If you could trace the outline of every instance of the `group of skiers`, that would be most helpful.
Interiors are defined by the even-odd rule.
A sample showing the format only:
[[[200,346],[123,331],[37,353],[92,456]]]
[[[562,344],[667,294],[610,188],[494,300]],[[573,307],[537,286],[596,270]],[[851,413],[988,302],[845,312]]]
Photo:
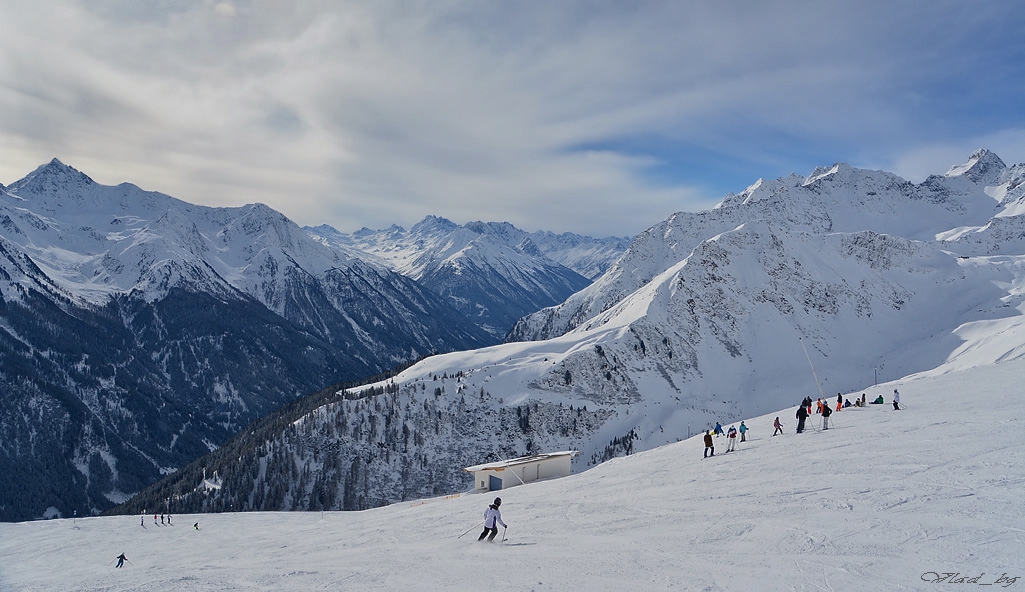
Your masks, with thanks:
[[[736,450],[736,437],[739,432],[741,442],[746,441],[747,425],[742,421],[738,429],[731,426],[725,433],[720,422],[716,422],[714,428],[705,432],[703,440],[705,448],[703,458],[714,455],[714,441],[713,436],[725,435],[728,440],[727,452]],[[814,413],[822,415],[822,430],[829,430],[829,419],[834,411],[840,411],[845,408],[867,406],[865,393],[853,403],[838,393],[835,408],[820,398],[814,403],[815,409]],[[796,412],[797,425],[796,433],[802,433],[805,429],[806,420],[813,414],[813,403],[810,397],[806,397],[801,403]],[[777,415],[773,423],[774,430],[773,435],[783,435],[783,425]],[[893,392],[893,410],[900,410],[900,392],[895,388]],[[880,404],[885,403],[881,394],[872,404]]]
[[[169,514],[163,514],[157,515],[153,515],[154,525],[159,526],[165,525],[174,526],[172,522],[172,516]],[[116,567],[121,568],[127,559],[124,553],[121,553],[117,558],[116,556],[117,563]],[[142,514],[139,525],[146,529],[146,515]],[[194,525],[195,530],[199,530],[198,521]]]
[[[161,526],[165,525],[165,514],[159,514],[159,524],[158,521],[158,515],[154,513],[153,520],[155,526]],[[172,520],[172,516],[170,514],[166,514],[166,525],[173,526]],[[141,516],[140,525],[145,529],[145,515]]]
[[[812,402],[810,397],[806,397],[797,410],[796,417],[798,423],[796,432],[801,434],[804,430],[806,420],[812,413]],[[834,412],[829,403],[819,398],[815,403],[815,413],[822,415],[822,430],[828,429],[830,415]],[[838,392],[836,401],[835,412],[852,406],[861,407],[866,406],[866,396],[863,392],[860,398],[855,398],[853,405],[849,399],[845,399]],[[900,394],[896,387],[893,391],[893,410],[900,410]],[[774,424],[776,429],[773,435],[782,434],[782,425],[777,417]],[[879,395],[876,400],[872,401],[872,404],[884,404],[883,395]]]
[[[746,433],[750,430],[742,420],[738,428],[731,425],[728,430],[724,431],[720,422],[716,422],[715,427],[711,430],[706,430],[704,437],[704,441],[705,449],[703,458],[710,456],[714,456],[714,444],[713,435],[717,437],[722,435],[726,436],[728,443],[726,452],[735,451],[738,435],[741,443],[746,441]]]

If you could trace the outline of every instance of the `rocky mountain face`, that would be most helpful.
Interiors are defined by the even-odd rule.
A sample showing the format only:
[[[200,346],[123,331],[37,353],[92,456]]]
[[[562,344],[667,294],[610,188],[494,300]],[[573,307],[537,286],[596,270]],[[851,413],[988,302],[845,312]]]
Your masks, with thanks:
[[[561,302],[590,283],[589,278],[604,271],[625,251],[627,240],[620,238],[595,239],[567,233],[559,235],[546,232],[527,233],[507,223],[472,222],[461,226],[443,218],[429,216],[408,231],[398,226],[376,231],[364,229],[352,234],[341,233],[329,226],[305,228],[310,235],[341,252],[385,265],[413,279],[445,299],[499,342],[519,318],[526,314]]]
[[[616,456],[680,440],[720,422],[728,423],[796,404],[806,396],[831,398],[875,391],[872,385],[947,364],[956,366],[963,352],[994,362],[1025,357],[1025,165],[1008,167],[989,151],[979,151],[944,175],[914,184],[887,173],[836,165],[770,182],[760,181],[705,212],[677,214],[642,233],[609,271],[562,304],[525,318],[516,326],[516,339],[500,346],[429,357],[387,380],[357,388],[328,390],[319,401],[275,419],[273,427],[253,432],[141,495],[133,504],[167,498],[184,510],[361,508],[469,489],[463,466],[540,451],[579,449],[577,471]],[[202,468],[219,470],[221,489],[197,489]],[[757,438],[768,434],[771,426],[750,426]],[[904,393],[926,404],[928,393]],[[781,418],[791,430],[793,417]]]
[[[56,159],[0,192],[0,437],[0,521],[102,511],[222,443],[241,428],[286,403],[338,381],[367,376],[424,355],[483,346],[493,340],[436,294],[407,277],[327,248],[277,212],[260,205],[231,208],[203,208],[130,185],[104,186]]]

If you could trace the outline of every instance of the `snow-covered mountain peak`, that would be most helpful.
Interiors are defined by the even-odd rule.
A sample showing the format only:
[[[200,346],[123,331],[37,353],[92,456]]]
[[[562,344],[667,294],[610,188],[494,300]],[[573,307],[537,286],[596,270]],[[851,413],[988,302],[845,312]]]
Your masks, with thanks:
[[[15,194],[25,192],[34,194],[53,195],[78,190],[96,184],[91,178],[70,166],[66,165],[55,157],[48,163],[40,166],[27,176],[11,185],[7,191]]]
[[[282,214],[263,204],[250,204],[241,207],[238,212],[238,216],[233,219],[231,224],[221,231],[222,236],[232,231],[247,239],[262,238],[261,243],[271,246],[287,249],[305,248],[309,243],[307,234],[292,221]]]
[[[953,177],[962,176],[976,183],[989,184],[996,184],[1007,166],[996,154],[986,149],[980,149],[973,153],[965,164],[951,167],[945,175],[947,177]]]
[[[352,234],[353,238],[360,239],[372,236],[379,233],[384,233],[389,236],[394,237],[399,237],[406,234],[406,229],[399,225],[393,224],[385,230],[377,230],[371,229],[365,226],[353,233]],[[330,231],[339,236],[343,234],[328,225],[323,225],[316,228],[317,232],[326,231]]]
[[[537,245],[529,238],[525,238],[522,242],[517,245],[517,249],[527,255],[534,257],[544,257],[543,253]]]
[[[427,234],[445,234],[453,231],[460,226],[445,218],[432,215],[428,215],[422,220],[414,225],[410,230],[410,234],[414,235]],[[393,224],[393,229],[396,228]]]
[[[739,206],[750,205],[758,202],[776,200],[784,192],[800,187],[805,183],[805,178],[792,172],[790,175],[772,180],[759,179],[739,194],[729,193],[712,211]]]
[[[514,247],[520,241],[525,233],[508,222],[486,222],[477,221],[466,223],[466,227],[482,235],[488,235]]]
[[[836,163],[830,167],[816,167],[809,177],[804,181],[804,185],[811,185],[820,180],[821,179],[831,176],[844,176],[849,174],[851,170],[849,166],[843,163]]]
[[[897,197],[905,197],[913,191],[913,184],[908,181],[889,172],[857,168],[844,163],[837,163],[830,167],[818,167],[800,186],[819,194],[833,193],[835,199],[842,201],[854,199],[863,203],[884,201],[891,202]]]
[[[752,184],[739,194],[730,191],[722,200],[713,207],[713,210],[723,209],[728,207],[742,204],[753,198],[766,183],[765,179],[759,178],[756,182]],[[677,213],[672,216],[675,217]]]

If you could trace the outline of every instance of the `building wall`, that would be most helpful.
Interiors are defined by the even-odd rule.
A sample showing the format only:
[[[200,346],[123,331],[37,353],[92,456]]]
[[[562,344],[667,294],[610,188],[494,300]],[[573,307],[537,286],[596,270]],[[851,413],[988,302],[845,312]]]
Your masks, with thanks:
[[[502,480],[503,489],[539,480],[568,476],[572,473],[570,456],[560,456],[518,466],[506,468],[500,471],[488,469],[474,472],[474,487],[479,490],[489,490],[489,479],[492,475]]]
[[[537,478],[543,479],[568,476],[572,473],[571,464],[571,456],[561,456],[545,460],[539,466],[540,473]]]

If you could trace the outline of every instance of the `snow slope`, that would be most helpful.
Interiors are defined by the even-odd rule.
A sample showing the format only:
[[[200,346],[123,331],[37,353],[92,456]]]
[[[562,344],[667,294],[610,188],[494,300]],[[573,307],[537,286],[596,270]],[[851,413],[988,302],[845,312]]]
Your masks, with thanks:
[[[704,460],[699,436],[605,463],[582,474],[503,490],[503,516],[509,524],[506,543],[476,543],[477,524],[492,495],[473,494],[403,503],[361,512],[224,514],[174,517],[175,527],[155,526],[150,515],[145,529],[131,516],[0,524],[0,587],[1,591],[102,590],[538,590],[779,590],[944,590],[940,577],[1013,590],[1025,587],[1025,518],[1020,497],[1025,481],[1025,399],[1019,395],[1025,359],[952,371],[948,366],[865,390],[870,398],[899,386],[906,409],[896,413],[888,404],[834,413],[834,428],[794,434],[793,407],[748,420],[752,438],[727,455],[720,437],[715,458]],[[771,437],[771,420],[778,414],[787,428],[783,436]],[[115,570],[112,559],[124,551],[132,563]],[[972,365],[972,355],[964,354],[961,365]]]

